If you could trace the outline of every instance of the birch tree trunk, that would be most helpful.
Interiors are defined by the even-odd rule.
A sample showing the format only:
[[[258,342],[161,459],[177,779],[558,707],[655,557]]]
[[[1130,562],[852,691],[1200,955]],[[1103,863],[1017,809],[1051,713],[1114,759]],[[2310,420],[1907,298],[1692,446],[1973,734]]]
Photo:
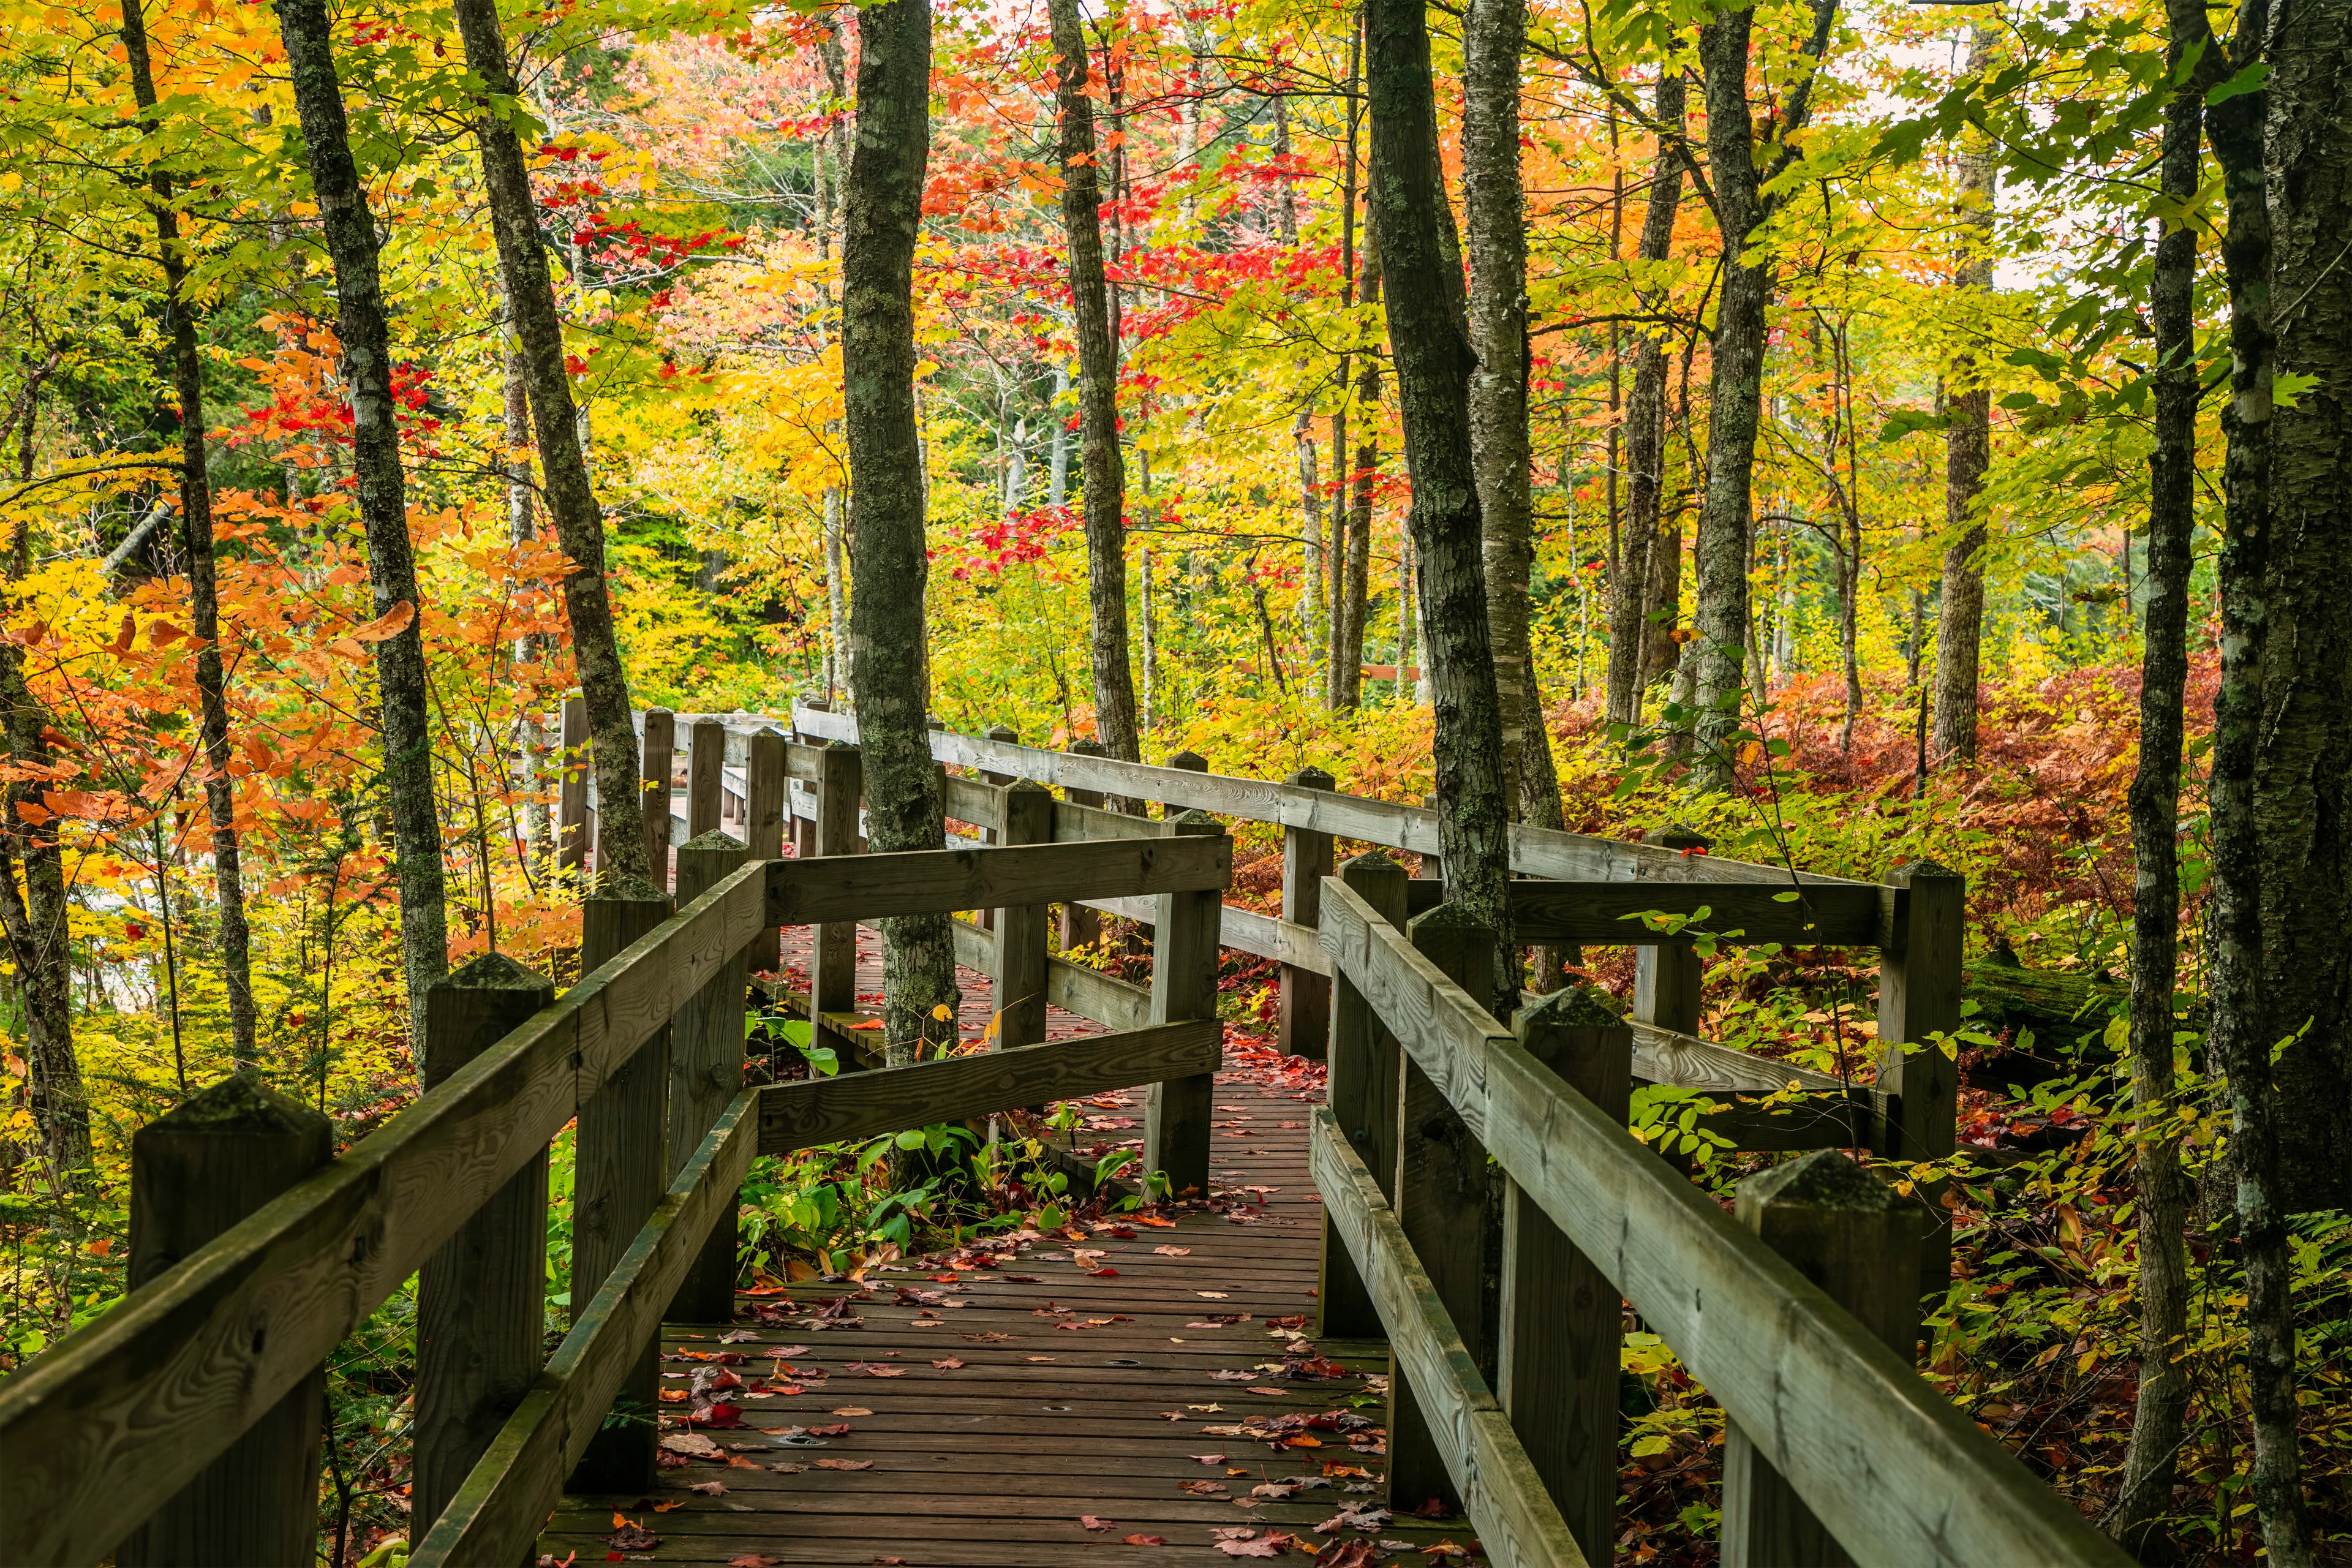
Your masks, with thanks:
[[[1412,494],[1411,527],[1419,554],[1421,622],[1433,673],[1435,715],[1435,791],[1446,897],[1499,937],[1496,966],[1505,996],[1515,996],[1520,984],[1507,905],[1508,850],[1500,717],[1482,569],[1480,511],[1470,439],[1469,384],[1475,366],[1440,161],[1426,17],[1421,0],[1367,0],[1365,10],[1373,174],[1370,187]]]
[[[279,0],[277,6],[316,201],[335,278],[343,369],[353,414],[352,464],[368,551],[373,605],[379,617],[408,605],[407,625],[375,644],[383,734],[386,805],[394,837],[403,959],[414,1037],[421,1039],[427,989],[447,972],[445,875],[431,766],[427,681],[421,639],[421,609],[406,519],[404,481],[390,384],[391,358],[374,224],[352,152],[342,95],[334,63],[325,0]]]
[[[914,394],[915,353],[912,273],[928,156],[931,18],[928,0],[887,0],[861,9],[855,149],[845,190],[844,311],[845,413],[848,436],[854,543],[851,645],[871,847],[879,852],[938,849],[943,842],[942,784],[929,743],[924,478]],[[953,1039],[958,993],[950,923],[944,915],[885,921],[885,1038],[893,1061],[909,1058],[921,1041]]]
[[[1976,380],[1980,373],[1973,355],[1962,354],[1952,364],[1947,441],[1946,529],[1949,538],[1942,567],[1934,681],[1934,747],[1940,761],[1967,768],[1975,765],[1984,588],[1985,523],[1974,512],[1990,465],[1990,390]],[[1967,208],[1962,223],[1965,255],[1954,277],[1958,288],[1982,292],[1992,287],[1991,234],[1998,178],[1990,145],[1975,142],[1960,152],[1958,184]],[[1990,65],[1996,33],[1981,23],[1972,32],[1969,70],[1979,73]]]
[[[2179,938],[2179,805],[2188,664],[2188,610],[2195,513],[2196,426],[2200,393],[2194,310],[2197,230],[2185,226],[2165,232],[2155,247],[2150,302],[2154,343],[2154,448],[2150,458],[2147,590],[2138,759],[2127,796],[2136,864],[2129,1026],[2137,1142],[2136,1162],[2140,1324],[2137,1391],[2123,1479],[2104,1527],[2143,1561],[2170,1555],[2168,1542],[2151,1535],[2157,1521],[2170,1510],[2189,1395],[2186,1353],[2188,1286],[2185,1240],[2189,1197],[2175,1133],[2174,1006]],[[2200,0],[2168,0],[2168,71],[2178,80],[2193,48],[2204,52],[2167,108],[2158,177],[2161,193],[2186,201],[2200,181],[2203,94],[2221,78]],[[1966,697],[1966,740],[1974,747],[1975,679],[1971,667],[1965,693],[1948,688],[1938,663],[1937,722],[1942,734],[1947,696]],[[1947,555],[1945,616],[1948,624],[1954,564]],[[1974,580],[1974,614],[1981,610],[1981,570]],[[1981,419],[1984,392],[1972,390]],[[1974,666],[1973,629],[1965,652]]]
[[[242,880],[239,836],[236,826],[225,668],[220,650],[212,496],[208,477],[206,414],[194,310],[185,290],[187,269],[169,176],[159,170],[150,179],[162,265],[173,383],[179,405],[181,448],[179,489],[190,584],[191,633],[196,644],[195,678],[199,700],[199,737],[205,761],[204,778],[220,924],[220,948],[231,1026],[233,1067],[241,1072],[257,1064],[257,1012],[250,979],[249,932]],[[136,102],[151,127],[157,100],[140,0],[124,0],[122,36]]]
[[[596,868],[599,878],[653,875],[645,852],[637,741],[605,576],[604,524],[583,458],[583,424],[573,403],[564,360],[562,329],[523,152],[513,123],[487,101],[475,123],[501,271],[528,375],[530,402],[549,511],[559,542],[574,567],[563,579],[563,600],[588,718],[597,794]],[[490,99],[512,101],[518,95],[493,0],[457,0],[454,10],[470,67]]]
[[[1626,510],[1611,594],[1606,711],[1611,722],[1639,725],[1647,675],[1644,647],[1664,638],[1665,628],[1648,624],[1653,596],[1652,574],[1666,563],[1653,563],[1659,547],[1665,456],[1667,363],[1662,337],[1652,331],[1635,335],[1633,374],[1625,415]],[[1684,120],[1686,89],[1681,72],[1663,69],[1654,94],[1654,118],[1663,130],[1655,153],[1635,259],[1655,264],[1668,258],[1684,177],[1683,155],[1675,142]]]
[[[1056,60],[1056,89],[1063,174],[1062,201],[1078,352],[1082,493],[1088,560],[1091,651],[1098,736],[1114,759],[1139,761],[1135,689],[1131,671],[1126,591],[1123,461],[1119,445],[1116,397],[1118,351],[1112,336],[1101,227],[1097,142],[1087,89],[1089,57],[1076,0],[1047,0],[1046,9]]]

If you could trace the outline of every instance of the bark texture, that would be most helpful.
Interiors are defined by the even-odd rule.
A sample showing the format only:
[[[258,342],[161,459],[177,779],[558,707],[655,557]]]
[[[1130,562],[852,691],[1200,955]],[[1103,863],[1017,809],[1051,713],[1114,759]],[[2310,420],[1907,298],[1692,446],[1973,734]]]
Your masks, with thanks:
[[[374,609],[381,617],[404,604],[412,610],[407,626],[375,645],[383,742],[386,811],[392,824],[402,927],[402,954],[413,1029],[421,1039],[427,990],[447,969],[445,875],[431,766],[428,698],[414,556],[405,518],[404,479],[390,384],[392,364],[374,224],[353,158],[324,0],[278,0],[277,7],[316,201],[335,279],[343,371],[353,413],[352,459],[358,505],[366,537]]]
[[[2174,993],[2178,981],[2180,898],[2178,845],[2199,400],[2194,304],[2197,231],[2185,226],[2161,237],[2155,250],[2150,300],[2156,360],[2139,752],[2128,799],[2136,866],[2129,1028],[2135,1100],[2141,1136],[2136,1161],[2140,1323],[2137,1400],[2123,1480],[2104,1527],[2144,1560],[2170,1555],[2157,1521],[2170,1510],[2189,1394],[2187,1368],[2179,1362],[2189,1324],[2185,1226],[2189,1198],[2174,1136]],[[2210,48],[2168,107],[2158,181],[2163,194],[2186,199],[2200,184],[2203,94],[2219,78],[2220,58]],[[2179,74],[2189,49],[2208,43],[2200,0],[2169,0],[2168,69]],[[1974,749],[1975,649],[1971,627],[1966,691],[1948,690],[1939,663],[1937,711],[1942,735],[1947,696],[1967,701],[1966,742]],[[1947,555],[1945,618],[1950,621],[1953,562]],[[1981,573],[1973,581],[1973,614],[1981,611]]]
[[[2222,601],[2222,662],[2210,781],[2212,899],[2209,910],[2210,1053],[2228,1084],[2233,1208],[2246,1280],[2247,1364],[2254,1443],[2249,1487],[2271,1561],[2300,1568],[2313,1561],[2295,1442],[2294,1332],[2286,1206],[2281,1188],[2281,1108],[2273,1086],[2271,1053],[2282,1011],[2270,1009],[2265,961],[2273,872],[2263,842],[2266,684],[2307,651],[2273,635],[2273,556],[2284,555],[2270,498],[2276,352],[2270,153],[2271,92],[2263,90],[2231,97],[2210,110],[2209,135],[2224,179],[2227,229],[2221,253],[2231,301],[2231,396],[2225,409],[2225,532],[2216,571]],[[2241,9],[2231,65],[2235,71],[2269,56],[2272,18],[2269,0],[2254,0]]]
[[[1968,767],[1975,763],[1984,594],[1983,551],[1988,532],[1975,507],[1990,466],[1990,389],[1977,383],[1979,371],[1973,355],[1963,353],[1952,364],[1946,460],[1946,531],[1949,538],[1942,565],[1933,699],[1933,745],[1938,761]],[[1991,232],[1998,176],[1991,147],[1973,142],[1959,154],[1958,184],[1962,202],[1961,230],[1968,251],[1956,272],[1956,287],[1987,291],[1992,284]],[[1973,29],[1969,70],[1979,73],[1990,65],[1995,32],[1981,23]]]
[[[1667,363],[1662,335],[1654,330],[1635,333],[1633,374],[1625,412],[1626,510],[1611,586],[1610,642],[1606,679],[1607,715],[1611,722],[1638,725],[1642,718],[1642,692],[1647,679],[1644,647],[1664,640],[1667,627],[1650,625],[1654,574],[1662,574],[1670,563],[1658,559],[1665,459]],[[1654,96],[1654,119],[1663,129],[1654,158],[1635,259],[1642,263],[1661,262],[1668,258],[1684,177],[1683,153],[1676,142],[1685,110],[1686,83],[1680,71],[1663,71]]]
[[[851,643],[870,846],[877,852],[938,849],[943,842],[942,784],[929,745],[924,481],[914,394],[915,351],[911,276],[928,155],[931,19],[928,0],[890,0],[861,10],[855,144],[845,192],[844,297],[845,393],[853,531]],[[950,923],[944,916],[900,917],[885,922],[885,1039],[895,1058],[909,1055],[925,1037],[952,1039],[958,994]],[[949,1022],[932,1017],[944,1005]]]
[[[1508,847],[1499,712],[1482,568],[1480,511],[1469,429],[1469,384],[1475,366],[1441,170],[1425,13],[1420,0],[1367,0],[1365,17],[1374,171],[1370,184],[1412,496],[1411,529],[1419,557],[1421,621],[1433,676],[1435,714],[1435,793],[1446,897],[1502,939],[1496,961],[1507,997],[1520,985],[1507,910]]]
[[[1521,56],[1525,40],[1525,0],[1471,0],[1465,17],[1463,163],[1469,265],[1468,310],[1472,346],[1478,361],[1469,394],[1469,414],[1482,526],[1486,588],[1503,731],[1506,805],[1517,817],[1547,799],[1558,816],[1557,780],[1536,687],[1530,633],[1528,584],[1534,556],[1528,399],[1527,242],[1520,159]]]
[[[220,928],[219,942],[231,1026],[233,1065],[240,1072],[257,1064],[257,1013],[250,979],[250,937],[242,881],[239,836],[236,826],[225,668],[220,650],[212,499],[208,477],[206,417],[194,310],[185,295],[186,267],[169,175],[158,169],[150,178],[164,287],[172,383],[178,402],[182,455],[179,489],[190,590],[191,630],[196,647],[195,676],[199,700],[199,739],[205,759],[204,777]],[[150,118],[157,101],[140,0],[125,0],[122,33],[136,102]]]
[[[1710,172],[1724,258],[1710,378],[1706,471],[1694,552],[1696,584],[1695,617],[1697,770],[1701,782],[1721,788],[1731,780],[1728,739],[1738,726],[1748,619],[1748,582],[1751,519],[1750,485],[1760,416],[1767,314],[1774,287],[1771,263],[1748,248],[1781,203],[1763,188],[1795,156],[1788,140],[1802,131],[1810,118],[1811,78],[1795,84],[1773,122],[1780,141],[1767,147],[1759,168],[1747,88],[1753,7],[1720,13],[1699,32],[1699,54],[1704,73]],[[1838,0],[1814,0],[1814,27],[1804,56],[1811,65],[1822,58]]]
[[[1116,396],[1118,346],[1112,336],[1100,220],[1099,173],[1091,103],[1087,92],[1088,53],[1076,0],[1048,0],[1046,8],[1056,62],[1056,89],[1063,170],[1062,210],[1067,243],[1079,370],[1081,485],[1088,563],[1091,651],[1098,735],[1114,759],[1139,761],[1136,698],[1131,668],[1126,594],[1123,460],[1119,446]]]
[[[547,510],[561,546],[573,566],[562,583],[564,606],[588,720],[596,787],[596,871],[600,878],[654,876],[645,855],[638,746],[605,577],[604,525],[583,452],[583,424],[573,404],[551,279],[522,147],[512,121],[486,102],[474,123],[504,284],[527,374],[530,409],[540,455]],[[493,0],[457,0],[454,7],[469,67],[493,100],[513,100],[518,94]]]

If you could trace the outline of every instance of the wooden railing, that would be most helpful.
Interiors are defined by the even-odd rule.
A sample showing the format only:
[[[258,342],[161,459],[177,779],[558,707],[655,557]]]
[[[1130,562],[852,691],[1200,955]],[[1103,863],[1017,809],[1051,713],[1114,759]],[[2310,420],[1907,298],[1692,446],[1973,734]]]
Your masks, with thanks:
[[[1731,1149],[1775,1152],[1865,1146],[1885,1156],[1927,1162],[1955,1153],[1958,1070],[1946,1041],[1959,1027],[1964,883],[1930,862],[1901,868],[1883,885],[1707,855],[1706,839],[1670,828],[1635,842],[1513,826],[1513,920],[1521,942],[1637,946],[1633,1006],[1635,1083],[1685,1087],[1719,1099],[1705,1127]],[[1286,1050],[1320,1059],[1330,1016],[1333,966],[1318,937],[1320,889],[1341,839],[1420,856],[1423,875],[1405,884],[1403,915],[1420,913],[1440,900],[1436,814],[1425,808],[1346,794],[1313,768],[1278,783],[1213,773],[1191,752],[1158,766],[1114,761],[1088,742],[1062,752],[1021,745],[1001,726],[982,737],[934,729],[931,752],[945,770],[947,816],[980,831],[952,842],[1022,841],[1047,830],[1055,842],[1105,842],[1158,834],[1160,822],[1100,808],[1111,797],[1281,826],[1285,835],[1279,914],[1225,905],[1219,911],[1219,943],[1280,964],[1279,1040]],[[673,795],[673,844],[720,827],[772,854],[790,826],[802,854],[852,852],[858,840],[856,725],[853,717],[799,702],[789,716],[647,714],[646,734],[688,733],[684,789]],[[1693,914],[1704,908],[1706,931],[1740,931],[1744,941],[1879,950],[1875,1079],[1866,1087],[1701,1039],[1701,959],[1691,936],[1653,931],[1640,914]],[[851,1036],[854,952],[838,932],[814,955],[808,990],[812,1021],[853,1053],[872,1032]],[[1091,1016],[1129,1018],[1115,981],[1059,958],[1045,959],[1046,996]],[[1098,896],[1065,900],[1064,947],[1081,945],[1100,913],[1150,921],[1149,900]],[[1036,808],[1008,822],[1005,793],[1019,782],[1063,790],[1045,830]],[[994,973],[986,931],[960,932],[961,959]],[[673,786],[667,746],[646,770],[656,792]],[[1931,1244],[1922,1265],[1931,1279],[1944,1268],[1945,1249]],[[1742,1102],[1778,1092],[1784,1098],[1769,1107]]]
[[[1523,1009],[1507,1030],[1480,995],[1494,940],[1439,907],[1400,929],[1401,868],[1366,856],[1324,884],[1319,932],[1340,984],[1329,1057],[1330,1102],[1314,1112],[1311,1166],[1327,1214],[1321,1332],[1386,1332],[1399,1370],[1390,1435],[1391,1506],[1406,1510],[1431,1494],[1457,1498],[1496,1562],[1531,1564],[1606,1563],[1614,1556],[1622,1297],[1726,1413],[1721,1554],[1726,1564],[2123,1564],[2126,1557],[1913,1371],[1921,1242],[1936,1223],[1842,1153],[1823,1150],[1742,1184],[1736,1217],[1627,1132],[1624,1105],[1636,1037],[1590,998],[1571,992]],[[1898,898],[1887,938],[1897,959],[1920,930]],[[1500,1228],[1488,1226],[1489,1196],[1499,1196]]]
[[[683,909],[644,888],[589,900],[583,979],[562,995],[509,959],[480,958],[431,994],[422,1099],[336,1160],[317,1114],[243,1079],[207,1090],[139,1133],[133,1143],[132,1289],[123,1301],[0,1384],[0,1563],[41,1563],[215,1562],[310,1562],[315,1521],[320,1368],[326,1356],[419,1270],[415,1563],[521,1562],[575,1466],[608,1490],[653,1481],[653,1335],[666,1311],[700,1281],[706,1312],[732,1312],[735,1192],[751,1158],[1149,1082],[1147,1158],[1205,1183],[1212,1076],[1222,1057],[1214,1013],[1216,891],[1229,884],[1231,847],[1215,825],[1191,814],[1134,838],[866,856],[849,864],[771,858],[754,810],[751,846],[690,845],[677,858]],[[1160,930],[1150,992],[1117,1008],[1118,1031],[1043,1045],[1002,1037],[990,1052],[748,1090],[740,1087],[747,968],[778,926],[838,928],[888,916],[992,910],[1000,952],[1025,924],[1045,954],[1038,907],[1068,897],[1150,900]],[[541,1363],[547,1148],[568,1122],[576,1139],[572,1327],[551,1361]],[[1035,963],[1008,956],[999,967],[1023,984]],[[1000,990],[999,1012],[1035,998]]]

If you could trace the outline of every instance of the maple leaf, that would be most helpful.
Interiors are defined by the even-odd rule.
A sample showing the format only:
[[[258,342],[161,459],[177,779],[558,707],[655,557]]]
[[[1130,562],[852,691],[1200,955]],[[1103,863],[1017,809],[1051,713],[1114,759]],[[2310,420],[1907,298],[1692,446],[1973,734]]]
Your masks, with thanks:
[[[818,1468],[839,1471],[860,1471],[873,1468],[875,1461],[871,1459],[821,1458],[813,1462]]]
[[[1079,1521],[1085,1529],[1090,1531],[1107,1531],[1114,1527],[1116,1521],[1090,1515],[1080,1516]]]
[[[1168,1544],[1167,1538],[1157,1534],[1131,1533],[1122,1538],[1122,1543],[1129,1545],[1152,1546]]]

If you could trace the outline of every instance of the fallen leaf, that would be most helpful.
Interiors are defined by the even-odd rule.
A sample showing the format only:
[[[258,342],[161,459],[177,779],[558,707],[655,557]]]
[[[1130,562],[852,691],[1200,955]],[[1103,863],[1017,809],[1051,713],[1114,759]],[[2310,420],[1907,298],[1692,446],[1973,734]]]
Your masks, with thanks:
[[[688,1489],[698,1494],[714,1497],[724,1495],[726,1490],[722,1483],[715,1479],[706,1482],[690,1484]]]
[[[891,1556],[875,1557],[873,1563],[876,1568],[904,1568],[908,1561],[902,1557]]]
[[[845,1436],[852,1430],[847,1422],[806,1427],[807,1434],[811,1436],[828,1437]]]
[[[1227,1495],[1227,1489],[1222,1483],[1210,1479],[1180,1483],[1181,1489],[1194,1495],[1207,1497],[1222,1497]]]
[[[942,1370],[954,1370],[963,1368],[967,1363],[959,1358],[950,1356],[946,1358],[932,1361],[931,1363],[935,1368]]]
[[[1084,1528],[1090,1531],[1107,1531],[1112,1528],[1116,1521],[1090,1515],[1080,1516],[1079,1521]]]
[[[1195,1290],[1194,1294],[1199,1297],[1215,1300],[1223,1300],[1228,1298],[1229,1292],[1208,1290]]]
[[[1157,1255],[1174,1257],[1188,1256],[1192,1249],[1188,1247],[1179,1247],[1164,1245],[1156,1247],[1151,1250]]]
[[[1283,1396],[1286,1391],[1275,1387],[1253,1385],[1245,1390],[1251,1394],[1278,1397]]]
[[[1129,1545],[1152,1546],[1168,1544],[1167,1538],[1161,1535],[1140,1533],[1132,1533],[1122,1538],[1122,1543]]]
[[[739,1329],[720,1336],[719,1342],[725,1344],[756,1342],[758,1338],[757,1332],[750,1329]]]
[[[783,1561],[779,1558],[769,1557],[754,1553],[748,1553],[728,1560],[726,1568],[773,1568]]]
[[[1120,1272],[1114,1268],[1107,1266],[1091,1269],[1087,1271],[1091,1277],[1103,1278],[1117,1278]]]
[[[622,1551],[649,1551],[660,1545],[661,1538],[642,1527],[615,1515],[616,1528],[606,1539],[609,1544]]]
[[[1227,1456],[1223,1453],[1210,1455],[1201,1455],[1192,1456],[1199,1462],[1205,1465],[1213,1465],[1222,1464],[1225,1459]]]
[[[861,1471],[873,1468],[875,1461],[871,1459],[821,1458],[814,1462],[816,1467],[839,1471]]]
[[[716,1458],[721,1456],[721,1450],[715,1440],[698,1432],[688,1431],[667,1434],[661,1437],[659,1445],[662,1448],[678,1454]]]
[[[1375,1543],[1371,1541],[1360,1539],[1352,1542],[1332,1542],[1318,1552],[1314,1560],[1317,1568],[1373,1568],[1377,1562]]]
[[[803,1473],[809,1467],[803,1462],[785,1461],[774,1464],[768,1467],[772,1472],[792,1474]]]
[[[831,1414],[846,1417],[860,1417],[872,1415],[874,1412],[869,1408],[855,1405],[835,1408]]]
[[[730,1455],[728,1460],[729,1467],[733,1468],[756,1470],[761,1468],[760,1465],[745,1458],[739,1455]]]
[[[883,1366],[866,1363],[858,1369],[863,1374],[879,1378],[896,1377],[903,1375],[905,1368]]]

